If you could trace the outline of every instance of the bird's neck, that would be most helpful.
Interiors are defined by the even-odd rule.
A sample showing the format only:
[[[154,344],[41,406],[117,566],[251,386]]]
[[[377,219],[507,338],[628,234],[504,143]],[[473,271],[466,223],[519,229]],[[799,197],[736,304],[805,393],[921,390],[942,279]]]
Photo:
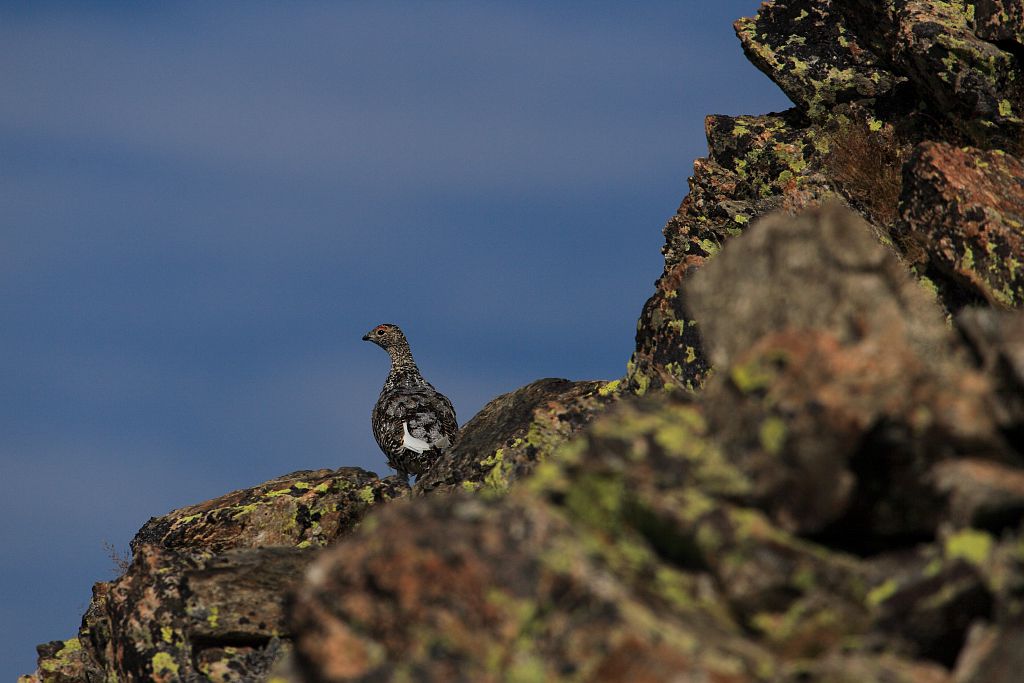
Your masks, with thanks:
[[[394,375],[406,373],[420,373],[414,360],[407,342],[389,349],[389,354],[391,358],[391,374]]]

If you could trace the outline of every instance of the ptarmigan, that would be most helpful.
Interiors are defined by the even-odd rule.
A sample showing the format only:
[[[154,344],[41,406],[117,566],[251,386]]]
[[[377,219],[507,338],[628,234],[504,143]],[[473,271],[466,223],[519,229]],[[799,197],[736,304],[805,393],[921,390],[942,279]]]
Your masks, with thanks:
[[[423,378],[414,360],[406,337],[396,324],[379,324],[361,338],[376,344],[389,353],[391,360],[391,369],[372,413],[372,429],[378,444],[387,457],[389,466],[407,479],[410,474],[418,476],[425,474],[444,449],[449,446],[459,428],[452,402]]]

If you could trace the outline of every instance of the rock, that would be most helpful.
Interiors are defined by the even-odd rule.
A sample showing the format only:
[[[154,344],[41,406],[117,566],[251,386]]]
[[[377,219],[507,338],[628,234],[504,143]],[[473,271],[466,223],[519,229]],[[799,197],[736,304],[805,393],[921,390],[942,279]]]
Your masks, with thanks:
[[[635,546],[637,536],[665,566],[688,571],[690,585],[680,583],[680,604],[701,603],[695,586],[706,576],[719,590],[728,612],[747,633],[757,633],[765,645],[788,657],[814,656],[839,641],[866,628],[869,616],[864,606],[864,590],[875,579],[867,566],[842,552],[830,553],[779,528],[761,511],[735,503],[747,499],[752,483],[742,470],[731,463],[704,419],[701,407],[681,394],[634,404],[625,404],[595,421],[594,425],[540,470],[529,485],[564,510],[580,532],[595,530],[611,543]],[[641,575],[628,581],[640,595],[650,590]]]
[[[417,493],[484,487],[502,492],[514,481],[529,474],[537,462],[549,454],[553,445],[562,442],[589,422],[592,417],[618,396],[620,382],[582,381],[549,378],[540,380],[493,399],[461,429],[453,445],[414,486]]]
[[[682,262],[667,270],[656,283],[657,292],[644,304],[637,327],[636,348],[627,367],[628,386],[632,392],[642,396],[650,390],[678,386],[693,392],[701,387],[710,369],[710,365],[704,354],[701,334],[689,309],[684,283],[704,261],[702,256],[686,256]]]
[[[919,92],[928,99],[934,111],[945,114],[952,119],[957,127],[978,144],[987,145],[1019,141],[1024,128],[1022,116],[1024,103],[1024,66],[1014,54],[983,38],[970,27],[973,21],[964,3],[946,2],[935,0],[910,0],[892,4],[888,10],[894,27],[891,56],[913,80]],[[981,35],[993,35],[999,32],[992,21],[994,6],[989,5]],[[1013,1],[1019,11],[1020,1]]]
[[[948,667],[952,667],[969,628],[976,620],[989,619],[992,615],[994,600],[984,581],[984,576],[974,564],[984,559],[974,554],[971,546],[962,544],[965,539],[975,542],[976,536],[969,534],[951,543],[954,552],[941,553],[933,549],[922,551],[916,561],[906,562],[883,582],[875,586],[867,598],[876,612],[877,627],[887,633],[892,643],[908,654],[937,661]]]
[[[981,301],[1000,306],[1013,307],[1021,305],[1024,295],[1024,163],[1004,152],[955,147],[945,143],[926,142],[920,145],[911,156],[905,169],[901,229],[904,235],[918,242],[935,268],[954,280],[965,293],[967,301]],[[964,302],[950,302],[955,310]]]
[[[736,21],[735,29],[749,60],[770,78],[805,112],[813,119],[821,119],[837,104],[866,99],[874,99],[890,95],[904,77],[898,77],[886,69],[879,58],[856,35],[849,31],[839,1],[777,0],[763,3],[757,16]]]
[[[626,676],[630,667],[646,676],[670,667],[678,675],[740,682],[759,680],[772,666],[762,650],[744,642],[723,612],[712,605],[684,607],[692,619],[683,620],[655,612],[644,599],[634,596],[606,563],[628,563],[630,556],[593,538],[580,537],[555,511],[514,494],[488,502],[458,496],[430,497],[381,511],[376,526],[329,550],[310,570],[291,611],[299,667],[307,681],[378,680],[465,681],[602,680]],[[686,590],[685,577],[666,568],[656,581]],[[649,590],[649,600],[665,600]],[[626,655],[634,661],[623,667]]]
[[[1000,45],[1006,51],[1016,55],[1018,60],[1022,59],[1020,49],[1024,47],[1024,4],[1019,0],[980,0],[974,4],[974,19],[975,33],[984,40]]]
[[[802,88],[824,83],[827,91],[850,92],[851,87],[842,88],[849,78],[866,77],[883,85],[895,80],[893,96],[871,104],[880,114],[906,119],[916,108],[950,124],[938,127],[916,118],[915,125],[935,137],[942,137],[958,143],[969,140],[982,147],[1003,146],[1019,147],[1022,128],[1022,76],[1024,68],[1020,58],[1021,8],[1020,0],[988,0],[976,4],[922,0],[880,3],[869,0],[853,0],[841,3],[810,2],[769,4],[777,12],[799,5],[812,16],[825,14],[825,30],[809,31],[805,20],[788,31],[785,23],[765,37],[754,35],[752,51],[807,52],[818,59],[808,60],[810,77]],[[818,61],[855,63],[850,67],[823,74]],[[801,75],[789,73],[789,80],[796,80],[787,93],[800,86]],[[782,86],[785,77],[765,71]],[[873,97],[869,89],[852,94]],[[826,118],[831,112],[818,109]],[[834,27],[827,31],[829,19]],[[839,40],[829,41],[837,33]]]
[[[688,290],[711,357],[720,371],[708,387],[705,403],[711,428],[722,435],[729,458],[751,478],[750,500],[768,509],[784,529],[818,533],[837,521],[851,533],[884,536],[934,534],[942,508],[940,498],[923,481],[934,460],[980,449],[997,452],[1002,444],[987,408],[988,383],[964,363],[936,307],[891,254],[873,239],[865,223],[843,208],[827,207],[794,219],[782,216],[766,219],[735,241],[695,276]]]
[[[806,662],[793,666],[788,676],[780,679],[786,683],[865,683],[869,681],[883,683],[952,683],[948,671],[942,666],[932,663],[917,661],[889,654],[877,655],[858,653],[854,654],[833,654],[812,662]]]
[[[288,632],[282,620],[283,599],[312,558],[309,548],[320,547],[351,531],[373,505],[408,494],[408,486],[396,477],[381,480],[358,467],[335,470],[300,471],[147,521],[132,542],[133,559],[123,575],[110,583],[97,583],[77,638],[41,650],[37,678],[47,681],[124,680],[184,680],[247,681],[262,678],[289,651]]]
[[[1000,629],[980,623],[971,630],[970,636],[957,664],[953,679],[955,683],[1014,683],[1020,680],[1024,665],[1024,624],[1019,621],[1008,628]]]
[[[938,463],[931,474],[936,490],[948,496],[948,521],[957,528],[972,527],[1000,531],[1005,528],[1016,528],[1024,518],[1024,469],[1005,465],[985,459],[966,458]]]
[[[994,385],[996,394],[992,409],[1002,428],[1019,442],[1024,438],[1024,314],[990,309],[973,308],[962,311],[955,319],[956,327],[978,366]]]
[[[808,128],[795,111],[762,116],[710,116],[704,121],[710,156],[696,160],[689,193],[665,228],[665,271],[656,284],[656,293],[646,302],[637,326],[636,349],[628,365],[627,378],[631,391],[641,395],[650,390],[674,386],[693,390],[701,388],[711,366],[704,353],[701,332],[689,308],[686,284],[693,273],[720,251],[721,246],[756,219],[779,208],[794,212],[829,198],[841,200],[821,173],[824,152],[828,149],[828,141],[818,128]]]
[[[171,549],[208,550],[220,552],[233,548],[251,548],[269,546],[322,546],[352,529],[374,504],[407,495],[408,486],[397,477],[379,479],[373,473],[357,468],[342,468],[338,470],[299,471],[266,482],[256,487],[241,490],[149,520],[130,543],[134,552],[147,543]]]
[[[97,672],[77,637],[62,641],[54,641],[37,646],[38,669],[35,674],[18,677],[18,683],[77,683],[88,680],[90,676],[98,680]]]
[[[908,275],[904,266],[872,238],[869,226],[850,211],[834,205],[806,212],[796,219],[781,215],[764,220],[747,233],[747,238],[727,244],[723,253],[699,273],[689,287],[694,310],[700,322],[712,362],[720,368],[731,368],[738,356],[768,334],[788,330],[830,330],[840,344],[852,344],[895,325],[915,351],[927,357],[950,352],[954,344],[938,310],[928,296]]]
[[[282,619],[283,599],[292,586],[296,584],[313,555],[311,550],[288,548],[237,549],[218,555],[203,551],[190,553],[143,545],[138,547],[129,572],[109,584],[97,584],[79,636],[93,663],[107,679],[171,681],[188,680],[200,676],[219,681],[251,681],[266,673],[283,651],[277,639],[291,635]]]

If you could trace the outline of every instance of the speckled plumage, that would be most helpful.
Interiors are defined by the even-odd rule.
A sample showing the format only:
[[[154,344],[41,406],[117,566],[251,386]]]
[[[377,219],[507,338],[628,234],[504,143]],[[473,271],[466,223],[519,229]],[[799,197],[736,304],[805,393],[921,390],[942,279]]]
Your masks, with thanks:
[[[455,412],[450,400],[423,378],[412,356],[409,345],[403,333],[395,324],[380,324],[364,335],[363,339],[375,343],[389,353],[391,360],[391,369],[371,416],[373,432],[378,444],[387,457],[388,465],[403,476],[424,474],[453,439],[458,430]]]

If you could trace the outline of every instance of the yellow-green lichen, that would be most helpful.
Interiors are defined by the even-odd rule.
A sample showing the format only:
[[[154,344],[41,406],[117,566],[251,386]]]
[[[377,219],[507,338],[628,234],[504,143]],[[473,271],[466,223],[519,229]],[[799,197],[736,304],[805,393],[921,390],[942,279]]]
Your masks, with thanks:
[[[720,245],[711,239],[704,238],[699,240],[700,247],[710,256],[715,256],[721,249]]]
[[[274,497],[287,496],[292,495],[293,491],[292,490],[293,487],[289,487],[287,488],[274,490],[264,493],[264,497],[272,498]],[[304,487],[309,488],[308,483]],[[297,483],[294,487],[298,487]]]
[[[254,503],[244,505],[234,506],[231,508],[234,512],[233,511],[232,517],[236,518],[250,513],[256,510],[260,506]]]
[[[375,498],[374,491],[372,485],[367,485],[359,489],[357,496],[364,502],[368,504],[372,504],[375,502]]]
[[[939,296],[939,291],[933,280],[925,276],[918,277],[919,284],[927,291],[933,300],[938,300]]]
[[[170,653],[164,652],[159,652],[151,658],[152,672],[155,675],[169,673],[176,676],[179,672],[179,666]]]
[[[505,461],[504,453],[504,449],[499,448],[491,456],[479,462],[483,468],[490,468],[484,476],[483,482],[484,486],[496,492],[503,492],[507,490],[510,484],[509,477],[512,467],[511,463]],[[530,425],[532,430],[535,425]]]
[[[787,432],[787,427],[785,422],[780,417],[772,416],[764,420],[761,425],[759,431],[759,440],[762,448],[768,453],[773,455],[777,455],[781,452],[786,440]]]
[[[751,362],[734,365],[730,370],[730,378],[737,389],[744,393],[751,393],[768,387],[774,379],[775,373],[757,359]]]
[[[566,495],[565,506],[574,516],[590,526],[611,530],[619,528],[625,490],[623,480],[619,476],[594,472],[583,474],[574,481]]]
[[[641,373],[633,376],[633,379],[636,385],[635,394],[638,396],[642,396],[646,394],[650,386],[650,378]]]
[[[972,529],[965,529],[947,538],[944,545],[945,555],[951,559],[962,559],[976,565],[984,563],[991,554],[993,543],[992,536],[985,532]]]
[[[51,672],[58,672],[66,662],[68,656],[82,649],[79,639],[76,637],[63,642],[62,648],[54,654],[52,658],[41,659],[39,663],[39,668],[44,671]]]
[[[614,393],[619,389],[622,380],[614,380],[605,384],[598,389],[599,396],[606,397]]]
[[[212,628],[216,629],[218,625],[219,617],[219,608],[216,604],[210,607],[210,608],[206,618],[208,625]]]
[[[871,589],[868,593],[866,599],[868,605],[872,607],[877,607],[894,595],[899,587],[899,583],[894,579],[889,579],[881,584]]]

